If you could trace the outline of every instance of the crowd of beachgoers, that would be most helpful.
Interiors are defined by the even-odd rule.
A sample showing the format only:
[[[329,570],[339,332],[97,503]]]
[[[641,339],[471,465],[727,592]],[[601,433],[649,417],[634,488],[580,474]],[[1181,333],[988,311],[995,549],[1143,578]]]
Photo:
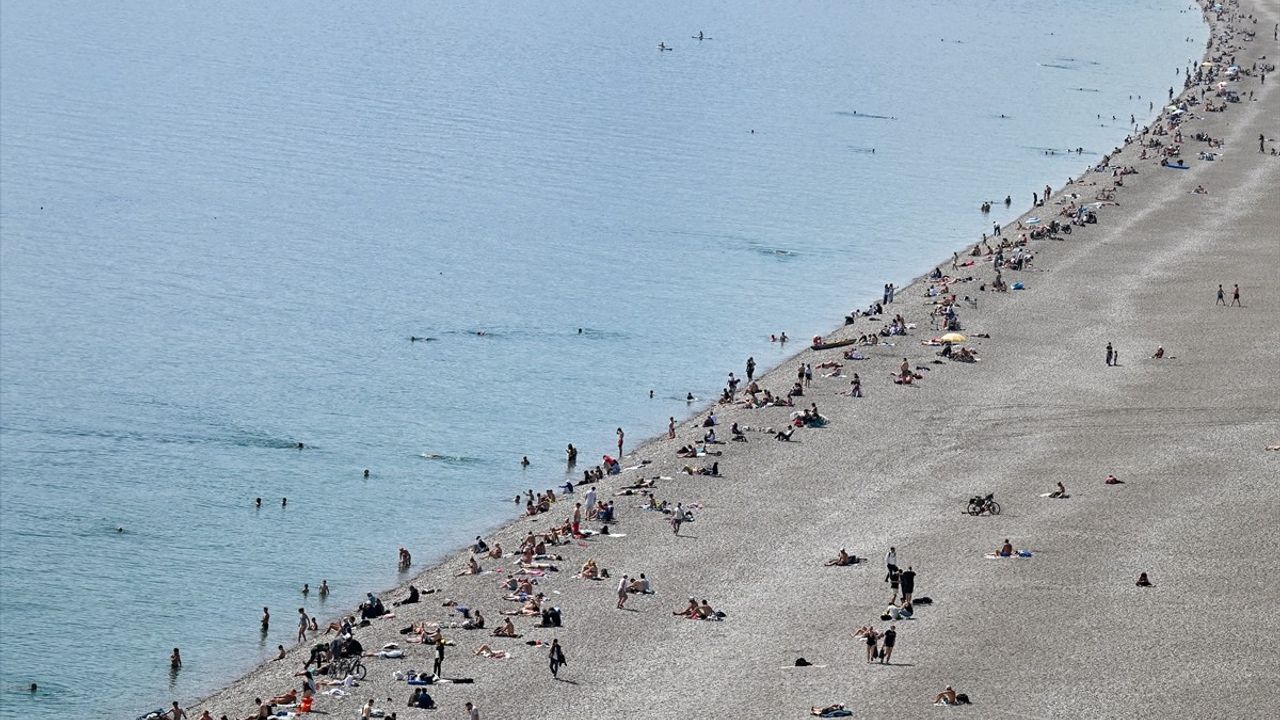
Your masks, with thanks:
[[[729,374],[718,402],[684,423],[672,418],[664,434],[639,449],[628,449],[621,427],[615,445],[594,467],[579,470],[577,447],[566,448],[566,482],[540,492],[530,489],[513,499],[522,516],[517,525],[488,538],[478,536],[464,555],[450,562],[446,580],[425,575],[382,597],[372,593],[352,612],[325,623],[297,609],[297,645],[280,648],[270,665],[288,666],[292,680],[272,696],[236,697],[237,685],[188,710],[175,701],[164,715],[175,720],[288,717],[313,711],[359,718],[409,716],[416,709],[447,708],[449,715],[480,719],[485,697],[469,692],[476,680],[453,670],[457,654],[493,661],[490,672],[501,675],[505,660],[532,654],[542,657],[549,678],[572,682],[575,647],[561,641],[561,629],[574,622],[575,608],[561,602],[562,589],[572,584],[595,584],[620,613],[640,601],[668,606],[670,623],[734,623],[734,614],[710,595],[673,595],[650,568],[611,568],[602,558],[611,544],[634,541],[638,527],[657,523],[678,538],[714,509],[704,506],[692,478],[718,480],[733,476],[735,448],[750,443],[801,443],[809,432],[840,432],[822,408],[828,403],[855,403],[871,393],[900,393],[905,403],[921,385],[941,382],[1000,349],[986,331],[968,326],[966,314],[983,303],[1015,301],[1044,271],[1037,244],[1071,241],[1071,235],[1105,223],[1133,174],[1173,172],[1195,162],[1223,162],[1222,141],[1197,126],[1204,113],[1227,113],[1262,87],[1274,65],[1240,60],[1244,50],[1261,32],[1254,17],[1233,2],[1201,6],[1213,32],[1203,63],[1180,71],[1181,88],[1170,88],[1159,116],[1064,187],[1036,189],[1030,210],[1011,226],[998,226],[906,289],[887,284],[878,300],[848,313],[841,329],[813,341],[795,360],[760,377],[753,357]],[[843,547],[803,562],[833,567],[870,566],[883,575],[883,597],[858,599],[868,610],[851,620],[849,661],[892,665],[904,626],[935,609],[919,559],[900,556],[897,546],[849,550]],[[1036,553],[1005,538],[992,536],[990,546],[971,549],[995,562],[1035,562]],[[982,688],[945,685],[919,702],[955,706],[981,703]],[[815,704],[795,711],[828,718],[853,715],[855,705],[848,699],[814,698]],[[1249,301],[1229,279],[1216,288],[1216,304],[1239,308]],[[962,510],[976,516],[1001,512],[997,497],[974,496]],[[1156,568],[1131,567],[1134,591],[1156,587]],[[1096,363],[1120,366],[1120,337],[1097,349]],[[1052,501],[1070,501],[1070,490],[1061,482],[1027,492]],[[1161,346],[1124,351],[1157,361],[1176,359]],[[1126,482],[1112,473],[1093,479],[1099,486],[1114,487]],[[771,408],[785,408],[786,421],[758,420]],[[1258,153],[1276,155],[1277,145],[1260,136]],[[408,549],[400,548],[398,562],[403,570],[413,565]],[[180,668],[181,656],[176,648],[170,661]],[[1197,187],[1196,194],[1211,194],[1213,187]],[[797,656],[796,668],[813,662]],[[271,617],[264,607],[263,629]]]

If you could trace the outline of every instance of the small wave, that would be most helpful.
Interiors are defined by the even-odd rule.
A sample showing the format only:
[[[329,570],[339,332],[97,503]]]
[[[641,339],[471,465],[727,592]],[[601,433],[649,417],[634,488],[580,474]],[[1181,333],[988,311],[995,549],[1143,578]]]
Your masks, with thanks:
[[[833,114],[844,117],[852,117],[870,119],[897,120],[896,116],[887,116],[875,114],[863,113],[855,111],[834,111]]]
[[[1076,69],[1072,67],[1065,65],[1050,63],[1036,63],[1041,67],[1069,70]]]
[[[799,257],[799,253],[787,249],[753,244],[750,249],[756,253],[764,256],[787,260]]]
[[[443,462],[453,464],[472,464],[482,462],[482,459],[475,457],[428,452],[422,452],[417,455],[426,460]]]
[[[850,145],[846,148],[852,152],[866,154],[875,154],[875,148]]]
[[[1072,91],[1098,93],[1102,92],[1098,89],[1092,88],[1078,87],[1074,88],[1067,88]]]

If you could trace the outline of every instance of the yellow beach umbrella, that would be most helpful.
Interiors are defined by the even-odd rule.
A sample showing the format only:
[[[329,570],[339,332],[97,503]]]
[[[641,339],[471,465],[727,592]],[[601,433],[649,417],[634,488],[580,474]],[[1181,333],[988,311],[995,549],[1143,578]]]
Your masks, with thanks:
[[[952,332],[944,335],[939,338],[940,342],[959,343],[963,343],[967,340],[963,334]]]

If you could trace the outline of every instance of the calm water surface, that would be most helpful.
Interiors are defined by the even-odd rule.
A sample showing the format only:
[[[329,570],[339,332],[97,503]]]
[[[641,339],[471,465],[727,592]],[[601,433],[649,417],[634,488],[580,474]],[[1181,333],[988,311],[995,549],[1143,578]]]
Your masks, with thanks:
[[[169,3],[0,0],[0,683],[0,718],[124,717],[213,690],[290,639],[292,607],[329,615],[396,581],[395,548],[403,542],[422,564],[512,516],[511,495],[561,483],[567,441],[590,459],[609,449],[618,424],[637,442],[686,410],[685,392],[709,398],[750,353],[765,367],[790,353],[766,341],[773,331],[805,339],[872,298],[883,282],[908,280],[991,226],[977,204],[1012,193],[1018,209],[1047,181],[1057,185],[1124,138],[1131,112],[1142,122],[1205,40],[1199,17],[1177,1],[1014,3],[988,1],[627,3],[385,2]],[[335,589],[326,604],[297,592],[324,579]],[[256,631],[261,606],[276,609],[277,623],[265,640]],[[181,645],[187,667],[171,677],[166,656]],[[45,688],[35,698],[17,690],[33,680]],[[1081,146],[1085,157],[1043,152]]]

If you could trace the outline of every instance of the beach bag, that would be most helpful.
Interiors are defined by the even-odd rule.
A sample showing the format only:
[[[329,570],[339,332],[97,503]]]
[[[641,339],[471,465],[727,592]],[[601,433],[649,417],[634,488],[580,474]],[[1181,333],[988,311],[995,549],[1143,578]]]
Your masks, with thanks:
[[[967,694],[961,693],[956,694],[956,701],[958,705],[967,705],[972,704]]]

